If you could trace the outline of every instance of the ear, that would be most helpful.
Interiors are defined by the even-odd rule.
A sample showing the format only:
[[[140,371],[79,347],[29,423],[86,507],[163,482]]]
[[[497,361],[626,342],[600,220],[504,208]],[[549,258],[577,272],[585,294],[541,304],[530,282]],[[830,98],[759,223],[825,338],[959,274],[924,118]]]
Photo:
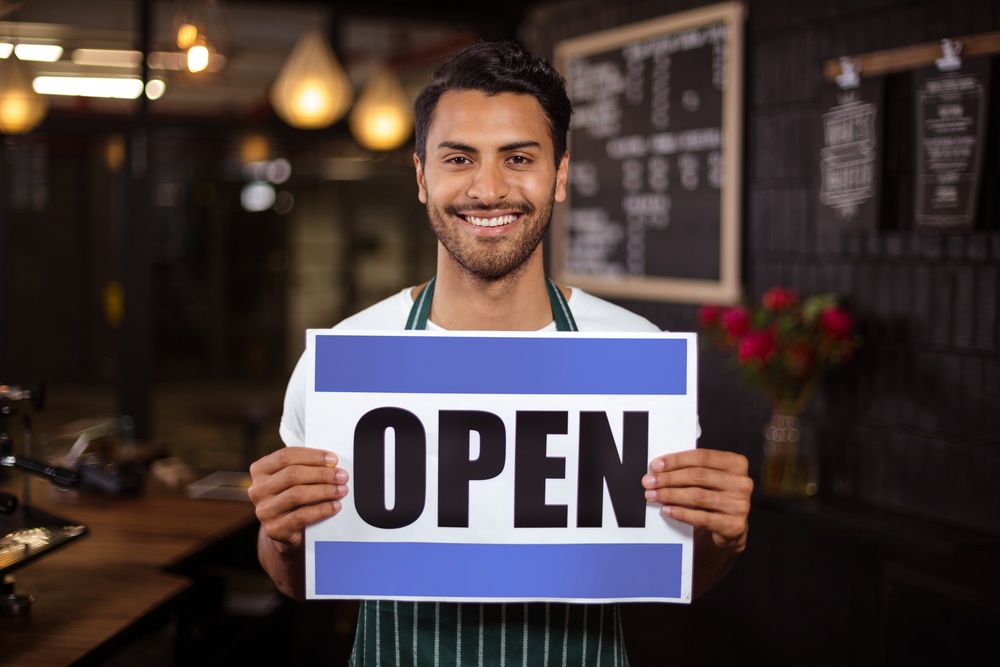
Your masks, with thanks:
[[[555,202],[562,202],[566,200],[567,196],[568,168],[570,155],[568,151],[564,153],[557,168],[554,198]]]
[[[423,167],[417,154],[414,152],[413,159],[415,167],[417,185],[418,183],[418,198],[421,203],[426,204],[427,202],[427,195],[425,183],[425,179]]]

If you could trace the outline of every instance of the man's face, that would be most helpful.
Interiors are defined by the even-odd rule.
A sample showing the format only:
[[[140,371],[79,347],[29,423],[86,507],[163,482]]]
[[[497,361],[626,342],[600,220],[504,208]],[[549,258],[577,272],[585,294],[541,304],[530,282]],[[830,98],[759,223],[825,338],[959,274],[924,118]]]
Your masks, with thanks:
[[[568,157],[564,156],[556,168],[547,118],[533,96],[505,93],[490,97],[478,91],[449,91],[442,95],[432,116],[427,136],[425,164],[415,156],[420,201],[426,205],[431,226],[451,259],[467,272],[484,281],[496,281],[516,272],[538,248],[550,221],[553,203],[565,200]]]

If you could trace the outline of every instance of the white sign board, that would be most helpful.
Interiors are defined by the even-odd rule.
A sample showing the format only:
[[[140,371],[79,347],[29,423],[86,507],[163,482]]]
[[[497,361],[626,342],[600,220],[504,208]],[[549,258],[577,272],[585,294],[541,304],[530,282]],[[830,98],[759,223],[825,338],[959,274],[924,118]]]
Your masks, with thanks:
[[[306,443],[336,452],[352,480],[340,514],[306,529],[306,591],[309,598],[481,601],[691,601],[692,528],[661,516],[659,505],[645,501],[641,480],[654,456],[694,448],[698,437],[695,334],[632,334],[433,332],[340,332],[325,330],[308,332],[309,375],[306,408]]]

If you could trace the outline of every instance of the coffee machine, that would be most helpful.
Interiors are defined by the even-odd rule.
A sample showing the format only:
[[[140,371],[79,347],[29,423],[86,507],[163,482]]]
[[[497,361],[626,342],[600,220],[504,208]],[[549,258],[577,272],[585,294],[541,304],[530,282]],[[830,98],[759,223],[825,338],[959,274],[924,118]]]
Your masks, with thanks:
[[[0,488],[0,615],[15,616],[27,613],[33,600],[30,595],[20,595],[14,592],[13,572],[47,554],[86,535],[88,530],[85,525],[51,514],[31,504],[30,480],[26,474],[20,498],[8,484]],[[57,486],[74,487],[80,484],[79,471],[45,464],[30,457],[31,435],[29,408],[40,410],[44,404],[44,385],[37,385],[31,388],[0,384],[0,471],[11,468],[48,479]],[[8,427],[18,414],[22,417],[24,440],[20,455],[15,453],[15,443]]]

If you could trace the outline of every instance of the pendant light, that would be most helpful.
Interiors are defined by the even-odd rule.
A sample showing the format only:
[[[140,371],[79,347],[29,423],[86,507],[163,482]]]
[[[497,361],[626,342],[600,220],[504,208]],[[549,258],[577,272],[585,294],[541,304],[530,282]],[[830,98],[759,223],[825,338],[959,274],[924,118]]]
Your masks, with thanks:
[[[367,83],[350,115],[349,124],[352,134],[361,145],[371,150],[385,151],[394,149],[402,145],[409,137],[413,129],[414,119],[411,104],[406,95],[399,78],[391,68],[385,65],[380,65]]]
[[[354,93],[348,78],[320,31],[314,28],[304,33],[293,49],[270,90],[270,101],[277,114],[288,124],[299,129],[318,129],[326,127],[343,117],[353,100]]]
[[[174,23],[176,45],[183,53],[184,65],[189,72],[218,71],[223,67],[227,59],[224,53],[228,53],[233,46],[232,36],[225,8],[220,0],[185,0],[181,9],[175,16]]]
[[[181,50],[186,51],[194,45],[197,39],[199,32],[197,26],[190,22],[186,18],[180,19],[180,24],[177,29],[176,44]]]
[[[6,60],[0,62],[0,132],[7,134],[23,134],[31,131],[44,119],[48,106],[47,100],[33,90],[32,83],[32,75],[29,69],[13,52]]]

